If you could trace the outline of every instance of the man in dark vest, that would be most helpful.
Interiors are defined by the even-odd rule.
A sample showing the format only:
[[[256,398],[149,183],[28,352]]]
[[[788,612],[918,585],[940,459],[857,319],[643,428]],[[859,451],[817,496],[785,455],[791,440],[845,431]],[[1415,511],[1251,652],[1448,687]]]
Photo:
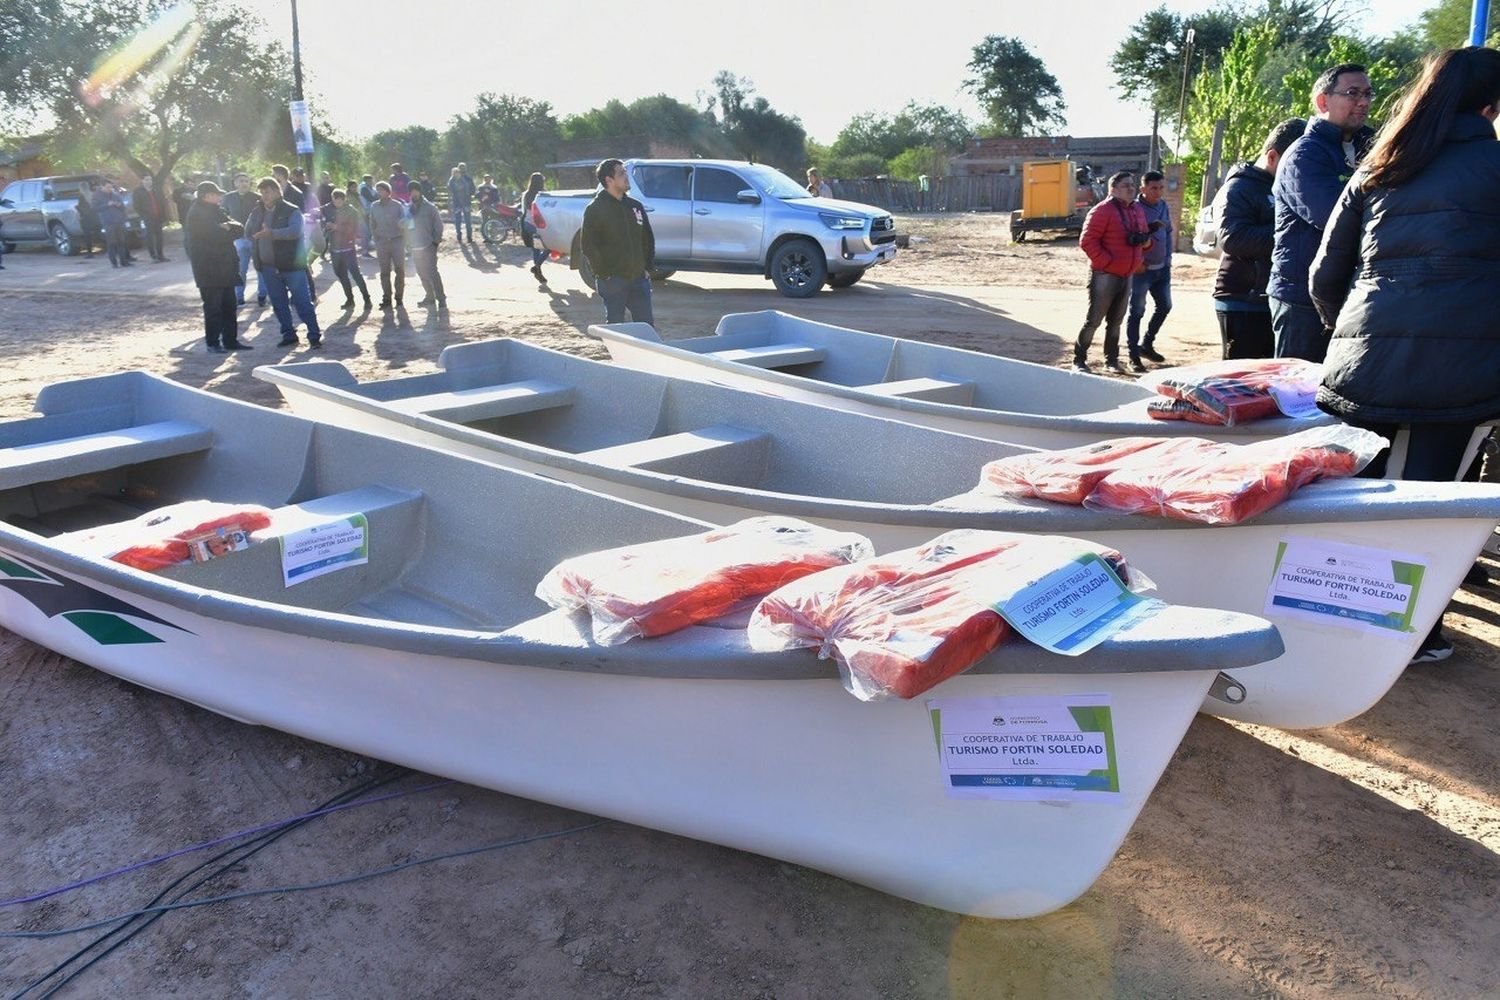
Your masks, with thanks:
[[[292,313],[292,306],[307,327],[309,346],[314,349],[321,348],[321,333],[312,299],[306,270],[302,213],[282,197],[282,187],[273,177],[265,177],[256,185],[262,199],[251,211],[244,230],[254,241],[254,258],[265,291],[281,327],[282,337],[277,346],[287,347],[298,344]]]

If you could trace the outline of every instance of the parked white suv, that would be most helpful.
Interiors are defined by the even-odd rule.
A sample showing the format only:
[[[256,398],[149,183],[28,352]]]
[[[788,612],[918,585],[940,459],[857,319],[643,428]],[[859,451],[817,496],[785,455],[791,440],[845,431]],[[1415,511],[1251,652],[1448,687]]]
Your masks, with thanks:
[[[737,161],[688,159],[684,160],[626,160],[632,195],[647,208],[656,242],[654,281],[680,270],[760,274],[771,280],[783,295],[800,298],[816,294],[826,284],[839,289],[855,284],[870,267],[893,260],[897,250],[894,220],[887,211],[863,204],[811,196],[800,184],[769,166]],[[592,286],[592,271],[578,252],[583,210],[595,195],[595,191],[543,191],[534,202],[539,236],[550,252],[569,259]]]

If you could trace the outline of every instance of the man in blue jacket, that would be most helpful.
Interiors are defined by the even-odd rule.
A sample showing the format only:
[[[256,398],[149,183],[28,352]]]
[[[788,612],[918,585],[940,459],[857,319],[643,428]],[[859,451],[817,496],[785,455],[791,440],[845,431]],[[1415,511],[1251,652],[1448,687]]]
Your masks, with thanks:
[[[1273,187],[1275,206],[1275,241],[1268,292],[1278,357],[1293,357],[1322,362],[1330,337],[1313,305],[1308,289],[1308,270],[1320,244],[1324,228],[1343,189],[1372,142],[1374,131],[1366,123],[1374,96],[1365,67],[1350,62],[1327,69],[1314,84],[1312,98],[1317,114],[1309,123],[1303,136],[1290,146],[1281,161]]]

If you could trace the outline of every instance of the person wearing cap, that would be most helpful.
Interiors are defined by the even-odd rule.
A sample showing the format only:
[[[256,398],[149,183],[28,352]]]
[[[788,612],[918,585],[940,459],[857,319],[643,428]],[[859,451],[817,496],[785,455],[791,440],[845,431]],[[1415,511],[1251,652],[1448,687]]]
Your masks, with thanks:
[[[203,181],[197,185],[195,198],[189,209],[185,225],[190,237],[188,254],[194,279],[203,303],[205,338],[208,352],[218,354],[251,348],[238,342],[236,289],[240,276],[235,242],[245,232],[242,224],[233,219],[220,203],[225,192],[213,181]]]
[[[273,177],[265,177],[256,185],[262,200],[252,210],[247,220],[246,231],[254,241],[255,262],[274,311],[281,326],[282,338],[276,346],[289,347],[298,344],[292,313],[293,308],[306,325],[310,348],[321,348],[321,329],[318,323],[305,266],[306,252],[301,211],[282,197],[281,187]]]
[[[372,304],[368,289],[359,267],[357,243],[365,221],[357,206],[357,198],[351,200],[346,191],[334,188],[326,215],[329,227],[330,250],[335,274],[346,295],[342,308],[346,310],[354,308],[352,284],[357,285],[363,297],[364,306],[368,311]]]

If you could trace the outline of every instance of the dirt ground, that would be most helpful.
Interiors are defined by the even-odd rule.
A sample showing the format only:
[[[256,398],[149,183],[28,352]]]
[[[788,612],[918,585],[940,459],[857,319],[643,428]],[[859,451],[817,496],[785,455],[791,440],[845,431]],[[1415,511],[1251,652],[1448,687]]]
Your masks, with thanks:
[[[171,913],[67,983],[61,996],[830,997],[1500,997],[1500,590],[1473,587],[1457,594],[1448,619],[1457,654],[1444,664],[1411,669],[1377,707],[1343,726],[1294,734],[1199,716],[1115,861],[1082,900],[1049,917],[1008,923],[955,917],[795,866],[453,783],[326,817],[298,829],[195,893],[197,897],[327,880],[445,852],[586,826],[572,833],[319,891],[288,892]],[[3,632],[0,639],[0,900],[27,894],[306,810],[394,770],[378,761],[239,723],[116,680]],[[722,313],[763,308],[1050,363],[1062,363],[1083,313],[1083,257],[1067,242],[1009,245],[1003,221],[993,216],[904,218],[913,246],[854,288],[793,303],[758,278],[685,275],[656,290],[657,323],[668,336],[709,332]],[[309,353],[277,349],[268,310],[243,310],[253,351],[222,357],[204,352],[197,299],[179,245],[171,263],[112,271],[104,260],[63,260],[43,251],[7,255],[0,277],[0,416],[28,413],[38,389],[49,382],[136,367],[263,405],[278,405],[276,391],[250,377],[251,367]],[[319,275],[327,350],[363,378],[433,369],[443,345],[506,334],[601,358],[583,330],[603,312],[572,274],[549,264],[550,290],[537,291],[514,244],[496,250],[448,246],[440,258],[453,313],[342,314],[330,271]],[[67,927],[138,908],[204,857],[197,854],[27,906],[0,906],[0,929]],[[1179,255],[1174,266],[1175,309],[1157,346],[1174,362],[1213,357],[1218,339],[1208,294],[1213,263]],[[94,932],[50,940],[0,940],[0,988],[14,995],[94,938]],[[434,777],[403,774],[380,791],[424,788]]]

